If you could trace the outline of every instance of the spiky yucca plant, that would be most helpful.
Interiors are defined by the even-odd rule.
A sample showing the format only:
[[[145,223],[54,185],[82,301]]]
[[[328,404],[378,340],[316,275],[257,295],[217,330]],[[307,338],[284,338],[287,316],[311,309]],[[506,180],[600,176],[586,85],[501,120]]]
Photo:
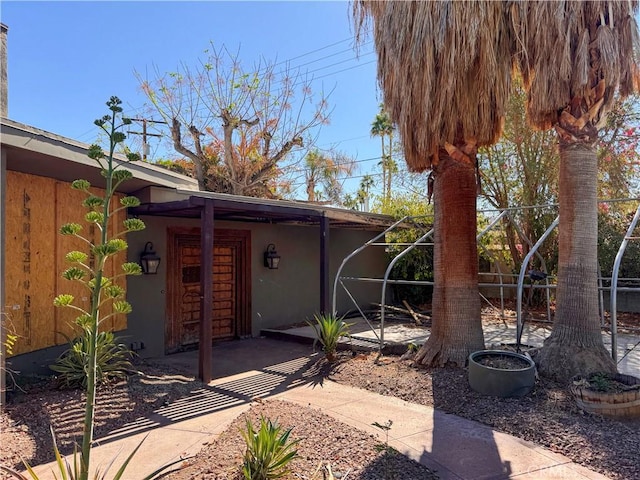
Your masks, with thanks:
[[[246,428],[240,432],[247,446],[242,467],[242,471],[246,480],[269,480],[281,478],[289,473],[289,463],[297,457],[297,451],[295,447],[300,440],[290,440],[291,429],[283,430],[281,426],[262,416],[260,420],[260,425],[257,431],[250,419],[246,419]]]
[[[347,323],[342,319],[333,314],[314,315],[315,323],[306,321],[314,329],[315,335],[314,347],[317,342],[321,343],[326,357],[329,362],[335,361],[336,357],[336,352],[338,343],[341,337],[345,336],[349,336],[349,330],[353,323]]]

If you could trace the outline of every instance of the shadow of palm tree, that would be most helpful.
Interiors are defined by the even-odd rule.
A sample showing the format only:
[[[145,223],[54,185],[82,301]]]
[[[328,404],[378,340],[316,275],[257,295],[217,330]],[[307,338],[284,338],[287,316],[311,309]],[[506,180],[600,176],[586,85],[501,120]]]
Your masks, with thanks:
[[[460,385],[455,386],[451,384],[452,374],[444,375],[442,369],[432,369],[432,387],[434,407],[433,414],[433,428],[425,440],[425,446],[420,462],[426,465],[441,464],[447,463],[448,469],[437,468],[441,474],[441,478],[490,478],[494,479],[509,478],[512,472],[510,461],[503,461],[494,438],[494,434],[491,428],[463,418],[438,410],[439,405],[449,403],[453,392],[460,392]],[[466,370],[460,369],[460,375],[455,376],[457,382],[463,382],[468,389]],[[501,473],[496,477],[496,471]],[[461,403],[460,408],[465,408]]]
[[[388,480],[436,480],[440,478],[436,471],[432,470],[426,466],[413,460],[391,448],[384,448],[383,452],[375,461],[368,464],[360,474],[359,478],[366,480],[377,480],[381,479]]]

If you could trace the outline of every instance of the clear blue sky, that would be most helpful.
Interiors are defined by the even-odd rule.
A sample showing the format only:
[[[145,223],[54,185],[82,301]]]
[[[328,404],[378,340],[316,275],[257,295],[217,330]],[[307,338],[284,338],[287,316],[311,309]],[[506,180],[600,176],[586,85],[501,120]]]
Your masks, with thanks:
[[[376,65],[371,43],[363,45],[358,59],[353,48],[353,30],[348,3],[343,1],[235,2],[207,1],[197,2],[133,1],[31,2],[3,0],[0,5],[0,19],[8,28],[9,118],[58,134],[88,143],[95,142],[97,131],[92,122],[105,113],[105,101],[113,94],[123,99],[126,113],[133,115],[140,112],[146,101],[133,71],[152,72],[155,65],[162,72],[175,70],[180,61],[194,66],[210,42],[240,50],[241,58],[250,66],[263,55],[267,60],[290,61],[292,68],[305,63],[301,70],[312,72],[314,91],[335,89],[328,101],[333,109],[330,125],[321,129],[318,145],[324,149],[333,146],[360,161],[357,176],[376,171],[380,153],[379,140],[370,138],[371,123],[378,110],[379,98],[376,86]],[[347,190],[356,190],[359,177],[347,183]],[[150,141],[153,153],[162,151]]]

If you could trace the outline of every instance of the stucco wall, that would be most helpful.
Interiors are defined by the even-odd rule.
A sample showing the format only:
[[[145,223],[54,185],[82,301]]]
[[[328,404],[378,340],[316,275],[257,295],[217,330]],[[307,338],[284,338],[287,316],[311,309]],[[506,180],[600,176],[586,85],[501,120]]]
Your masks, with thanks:
[[[320,308],[320,244],[319,227],[305,226],[290,226],[220,221],[215,223],[215,229],[249,230],[251,234],[251,313],[252,335],[257,336],[261,329],[297,323],[311,318]],[[128,299],[134,308],[128,319],[128,328],[123,334],[127,343],[144,343],[145,348],[138,352],[142,357],[164,355],[166,313],[167,231],[168,227],[199,227],[199,220],[158,217],[141,217],[147,225],[146,230],[129,235],[129,261],[136,261],[146,242],[152,240],[156,253],[162,258],[158,275],[146,275],[128,278]],[[331,229],[329,239],[331,290],[336,272],[344,257],[374,236],[376,232],[335,229]],[[355,276],[381,277],[386,267],[386,258],[381,248],[371,247],[349,263],[349,268],[343,273]],[[380,284],[367,283],[355,288],[353,292],[359,303],[366,305],[380,300]],[[269,270],[263,266],[263,253],[269,243],[274,243],[281,258],[279,269]],[[338,308],[340,312],[354,308],[345,294],[340,294]]]

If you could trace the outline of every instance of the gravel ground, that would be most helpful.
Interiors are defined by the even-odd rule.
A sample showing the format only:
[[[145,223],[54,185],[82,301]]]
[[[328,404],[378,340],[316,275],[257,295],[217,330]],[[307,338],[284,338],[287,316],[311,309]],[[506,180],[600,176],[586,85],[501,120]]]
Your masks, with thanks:
[[[173,479],[242,480],[238,465],[243,464],[244,444],[239,431],[245,428],[246,418],[250,418],[254,425],[258,425],[260,416],[276,420],[283,429],[292,428],[291,437],[301,440],[296,447],[299,457],[291,463],[291,472],[287,479],[310,479],[323,480],[330,470],[337,478],[369,480],[383,479],[394,480],[426,480],[439,478],[428,469],[391,449],[385,449],[385,445],[374,437],[331,418],[313,409],[278,400],[255,403],[248,412],[238,417],[220,438],[206,447],[183,468],[167,477]]]
[[[575,462],[615,479],[640,479],[640,420],[616,421],[581,412],[575,405],[567,389],[542,378],[531,393],[523,398],[501,399],[482,396],[469,389],[465,369],[415,369],[409,361],[391,355],[376,361],[376,355],[340,353],[338,362],[329,367],[321,360],[312,369],[325,378],[425,405],[480,422],[565,455]],[[253,403],[247,415],[256,420],[262,413],[286,428],[293,427],[292,437],[302,439],[298,446],[300,456],[293,465],[294,471],[288,479],[323,479],[322,470],[328,465],[348,480],[390,478],[410,480],[436,478],[425,468],[397,453],[380,451],[380,440],[313,410],[282,401],[265,400]],[[0,448],[0,464],[17,467],[21,456],[33,464],[51,461],[52,447],[49,438],[49,423],[55,427],[61,447],[68,453],[71,441],[80,436],[83,412],[82,396],[79,392],[55,389],[53,383],[44,381],[26,388],[26,393],[10,394],[6,409],[0,416],[1,443]],[[195,379],[178,370],[172,371],[145,363],[137,365],[141,373],[99,391],[96,424],[96,438],[187,394],[202,385]],[[239,417],[219,439],[203,447],[202,452],[169,478],[176,479],[240,479],[239,470],[244,447],[238,429],[244,425],[244,417]]]

